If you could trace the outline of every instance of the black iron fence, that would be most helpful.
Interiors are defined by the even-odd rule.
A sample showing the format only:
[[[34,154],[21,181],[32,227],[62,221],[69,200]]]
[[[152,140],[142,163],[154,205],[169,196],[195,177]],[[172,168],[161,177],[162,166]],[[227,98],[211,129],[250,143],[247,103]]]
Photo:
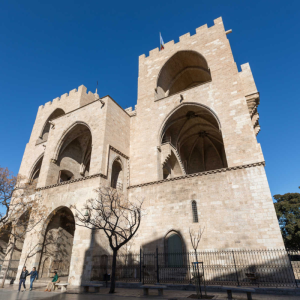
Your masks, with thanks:
[[[180,253],[162,253],[157,250],[154,252],[145,252],[141,251],[137,254],[118,255],[117,260],[116,277],[117,281],[150,283],[191,284],[195,284],[195,277],[201,277],[201,282],[205,281],[206,285],[238,285],[243,286],[296,287],[300,287],[300,250],[287,250],[279,249],[277,250],[250,250],[218,251],[204,251]],[[111,268],[112,256],[103,255],[93,261],[92,271],[89,277],[89,280],[101,281],[107,279],[107,274],[111,274]],[[15,280],[19,262],[18,260],[13,260],[9,266],[7,279]],[[8,266],[8,261],[0,261],[0,279]],[[195,262],[201,263],[201,268],[195,273]]]
[[[300,287],[300,251],[296,250],[238,250],[230,251],[204,251],[181,253],[159,253],[156,249],[156,252],[142,252],[139,254],[119,255],[117,259],[117,265],[116,276],[118,281],[152,283],[192,284],[197,276],[193,270],[193,263],[200,262],[202,266],[200,272],[200,276],[207,285],[213,285],[266,286],[275,287],[279,286],[294,287]],[[110,263],[111,259],[109,256],[108,261],[108,269],[102,271],[104,273],[110,273]]]

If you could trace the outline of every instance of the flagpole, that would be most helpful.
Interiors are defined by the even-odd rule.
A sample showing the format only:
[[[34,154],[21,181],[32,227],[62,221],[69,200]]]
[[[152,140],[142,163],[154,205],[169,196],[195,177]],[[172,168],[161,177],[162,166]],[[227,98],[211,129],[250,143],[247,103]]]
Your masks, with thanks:
[[[160,50],[161,46],[161,44],[160,46],[161,40],[161,32],[159,32],[159,52],[161,49]]]

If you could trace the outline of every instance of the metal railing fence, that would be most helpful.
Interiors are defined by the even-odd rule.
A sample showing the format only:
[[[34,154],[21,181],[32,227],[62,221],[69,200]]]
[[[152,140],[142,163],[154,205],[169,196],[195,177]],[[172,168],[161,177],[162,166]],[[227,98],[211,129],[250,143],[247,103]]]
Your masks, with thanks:
[[[118,255],[117,262],[116,279],[119,281],[148,283],[160,283],[189,284],[194,283],[195,276],[192,265],[196,262],[200,262],[204,265],[200,275],[205,281],[207,285],[265,286],[274,287],[282,286],[291,287],[300,287],[300,250],[294,250],[276,249],[274,250],[249,250],[205,251],[178,253],[161,253],[156,250],[156,252],[141,252],[138,254]],[[110,267],[112,258],[109,256],[106,270],[103,270],[103,274],[111,272]]]
[[[300,250],[289,250],[283,249],[265,250],[201,251],[193,252],[171,253],[159,252],[157,248],[154,252],[145,252],[141,250],[139,254],[122,254],[117,256],[116,280],[126,282],[186,284],[191,284],[195,283],[195,278],[200,276],[203,281],[208,285],[256,286],[281,287],[300,287]],[[111,271],[112,256],[106,255],[94,261],[91,273],[86,279],[94,281],[102,281]],[[7,279],[15,280],[18,268],[19,260],[12,260],[10,264]],[[8,265],[8,261],[0,261],[0,279]],[[196,275],[193,269],[194,262],[201,262],[201,272]]]

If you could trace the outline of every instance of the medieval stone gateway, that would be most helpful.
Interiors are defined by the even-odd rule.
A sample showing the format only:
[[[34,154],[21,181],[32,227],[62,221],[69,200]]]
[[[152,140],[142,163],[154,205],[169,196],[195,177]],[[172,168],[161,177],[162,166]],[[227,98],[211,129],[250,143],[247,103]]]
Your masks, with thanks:
[[[36,194],[42,197],[48,210],[48,220],[41,226],[39,234],[26,237],[19,260],[18,273],[25,260],[28,267],[36,266],[43,277],[49,277],[54,270],[59,270],[72,285],[80,285],[83,279],[92,278],[100,279],[109,266],[110,247],[102,233],[75,226],[73,212],[68,208],[74,204],[81,210],[86,200],[94,196],[94,190],[101,185],[110,186],[123,191],[130,197],[143,197],[146,214],[130,251],[137,253],[141,247],[145,251],[174,252],[192,250],[189,234],[189,228],[196,230],[200,227],[206,227],[198,250],[253,249],[271,249],[284,247],[273,204],[264,167],[265,163],[261,147],[256,137],[260,129],[257,108],[260,98],[248,63],[241,65],[241,72],[236,65],[222,20],[218,18],[210,28],[205,25],[197,28],[195,35],[186,34],[180,37],[179,42],[169,41],[162,52],[157,48],[139,57],[138,98],[135,108],[122,109],[109,95],[100,99],[97,93],[88,92],[83,85],[39,107],[35,123],[21,163],[20,173],[36,184]],[[41,244],[39,253],[27,259],[28,248],[35,243]],[[183,256],[166,259],[169,266],[186,264]],[[8,238],[0,243],[5,248]]]

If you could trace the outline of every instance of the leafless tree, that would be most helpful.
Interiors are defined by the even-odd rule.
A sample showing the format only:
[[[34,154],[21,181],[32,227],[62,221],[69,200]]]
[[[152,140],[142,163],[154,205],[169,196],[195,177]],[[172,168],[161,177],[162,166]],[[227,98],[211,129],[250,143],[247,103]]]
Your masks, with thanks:
[[[190,238],[192,246],[195,252],[196,257],[197,255],[197,250],[203,234],[204,232],[205,226],[202,230],[201,228],[201,226],[196,234],[193,230],[189,229]]]
[[[34,193],[34,186],[31,184],[26,182],[26,180],[22,175],[15,176],[6,168],[0,167],[0,227],[8,223],[9,223],[10,215],[15,215],[24,212],[24,209],[27,205],[28,200],[27,196]],[[14,199],[18,199],[18,201],[14,201]]]
[[[70,206],[75,209],[75,216],[76,224],[91,229],[98,229],[103,230],[108,240],[113,253],[112,268],[110,293],[114,293],[115,288],[116,261],[118,250],[131,240],[138,230],[142,219],[142,210],[143,200],[134,199],[136,201],[131,201],[124,196],[122,192],[112,188],[101,187],[95,191],[98,193],[96,198],[88,200],[84,208],[84,212],[76,208],[76,206]]]
[[[189,227],[189,231],[191,243],[195,253],[195,257],[197,265],[197,276],[199,281],[199,285],[200,287],[201,278],[199,270],[198,260],[197,251],[198,247],[205,229],[205,227],[203,227],[203,230],[200,226],[199,229],[196,233],[192,230]],[[206,294],[206,287],[204,275],[203,273],[204,284],[205,296]],[[202,293],[200,288],[201,299],[202,297]]]
[[[23,177],[19,175],[15,176],[6,168],[0,168],[0,203],[1,207],[0,211],[0,236],[9,236],[9,240],[6,253],[4,254],[9,255],[6,269],[4,270],[4,274],[1,286],[3,289],[8,272],[9,267],[15,250],[21,252],[23,243],[25,239],[26,234],[34,230],[38,224],[40,224],[44,219],[46,210],[43,207],[41,197],[34,195],[35,191],[35,187]]]

